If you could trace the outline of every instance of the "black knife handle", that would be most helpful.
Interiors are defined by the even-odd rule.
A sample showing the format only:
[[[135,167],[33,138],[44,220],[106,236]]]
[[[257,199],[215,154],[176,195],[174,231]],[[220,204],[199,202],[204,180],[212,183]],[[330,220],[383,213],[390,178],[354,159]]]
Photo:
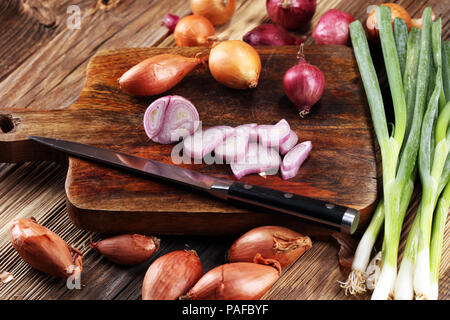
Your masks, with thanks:
[[[359,220],[359,211],[327,202],[273,189],[238,182],[234,182],[229,185],[216,185],[211,188],[222,192],[222,194],[226,193],[226,198],[235,200],[289,214],[335,227],[339,228],[344,232],[351,234],[356,230]]]

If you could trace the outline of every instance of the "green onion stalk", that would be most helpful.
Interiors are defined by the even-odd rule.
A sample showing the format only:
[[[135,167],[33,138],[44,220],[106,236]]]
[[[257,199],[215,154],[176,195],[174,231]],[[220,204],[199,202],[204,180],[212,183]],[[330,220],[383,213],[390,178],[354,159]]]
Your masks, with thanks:
[[[356,58],[368,100],[375,132],[380,146],[383,169],[383,191],[384,195],[385,229],[382,269],[371,299],[389,299],[393,294],[395,281],[397,274],[397,265],[398,249],[402,224],[407,207],[402,205],[402,198],[408,205],[410,197],[404,196],[406,186],[410,180],[414,181],[413,173],[416,161],[420,138],[420,131],[427,90],[424,84],[428,85],[428,77],[430,37],[426,31],[427,38],[421,35],[420,59],[417,74],[417,89],[415,95],[413,116],[409,133],[406,127],[408,122],[406,110],[407,106],[397,52],[392,30],[390,9],[384,6],[375,8],[385,64],[394,107],[395,124],[392,136],[388,134],[384,107],[378,82],[374,69],[363,28],[360,22],[353,22],[350,26],[350,32]],[[427,8],[424,12],[423,30],[429,30],[431,21],[431,8]],[[406,144],[402,147],[404,136],[407,136]]]
[[[439,196],[439,187],[447,158],[450,148],[450,132],[447,131],[450,118],[450,103],[449,101],[438,115],[443,81],[442,80],[441,19],[438,19],[433,25],[432,29],[433,47],[433,54],[434,64],[437,69],[434,89],[430,99],[423,123],[422,128],[419,157],[419,169],[422,186],[422,196],[420,207],[419,245],[415,263],[414,274],[414,290],[416,299],[430,299],[431,293],[430,252],[430,246],[433,214],[437,200]]]

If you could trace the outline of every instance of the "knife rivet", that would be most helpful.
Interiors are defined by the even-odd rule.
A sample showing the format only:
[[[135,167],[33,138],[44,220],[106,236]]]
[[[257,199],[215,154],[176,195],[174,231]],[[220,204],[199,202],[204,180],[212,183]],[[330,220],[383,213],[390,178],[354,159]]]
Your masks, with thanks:
[[[248,189],[252,189],[253,186],[248,184],[244,184],[243,188],[244,186],[244,189],[250,190]]]
[[[284,196],[285,198],[289,198],[288,199],[293,197],[294,195],[291,193],[285,193]]]
[[[325,205],[327,209],[332,209],[336,206],[334,204],[330,204],[328,203]]]

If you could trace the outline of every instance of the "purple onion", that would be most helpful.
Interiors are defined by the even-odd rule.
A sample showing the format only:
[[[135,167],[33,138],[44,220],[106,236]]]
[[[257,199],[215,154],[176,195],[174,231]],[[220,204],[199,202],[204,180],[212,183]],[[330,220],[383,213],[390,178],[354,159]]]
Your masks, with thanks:
[[[177,24],[180,19],[179,16],[168,13],[162,22],[168,29],[170,33],[173,33]]]
[[[330,45],[334,44],[339,45],[347,45],[350,43],[349,39],[349,24],[355,20],[355,18],[349,14],[345,12],[335,9],[331,9],[324,13],[321,17],[318,23],[314,29],[312,35],[315,40],[316,44],[321,44]]]
[[[275,24],[279,24],[287,29],[297,29],[301,28],[305,26],[309,23],[313,16],[315,12],[316,8],[316,0],[266,0],[266,7],[270,18]]]
[[[264,24],[256,27],[244,35],[243,40],[253,46],[262,46],[267,45],[271,46],[294,45],[301,44],[302,42],[301,38],[291,35],[286,29],[279,25],[269,24]]]

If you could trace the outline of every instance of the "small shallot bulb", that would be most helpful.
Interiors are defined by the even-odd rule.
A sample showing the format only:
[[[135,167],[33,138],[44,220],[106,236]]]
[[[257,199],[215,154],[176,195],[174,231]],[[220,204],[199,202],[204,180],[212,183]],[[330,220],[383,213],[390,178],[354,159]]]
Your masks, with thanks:
[[[142,300],[174,300],[185,294],[200,278],[203,271],[201,262],[197,254],[194,250],[181,250],[171,252],[160,257],[151,264],[147,271],[143,282],[142,291]]]
[[[160,244],[160,240],[156,238],[137,234],[124,234],[105,239],[98,242],[91,242],[90,247],[96,250],[109,260],[117,264],[124,265],[136,265],[149,259],[158,249]]]
[[[189,291],[185,296],[180,299],[193,300],[257,300],[261,298],[280,276],[281,268],[277,260],[264,259],[261,255],[257,255],[254,260],[254,263],[248,262],[240,262],[224,264],[213,269],[206,273],[202,277]]]
[[[214,26],[212,24],[208,19],[202,16],[193,14],[182,18],[176,25],[174,32],[174,38],[176,43],[178,47],[185,47],[202,46],[207,47],[211,46],[216,39]]]
[[[211,49],[209,57],[209,69],[216,81],[228,87],[235,89],[245,89],[254,88],[257,86],[261,70],[261,61],[258,53],[252,46],[245,42],[240,40],[228,40],[219,43]]]
[[[275,226],[261,226],[253,229],[244,234],[233,243],[228,253],[228,260],[231,262],[252,262],[254,258],[257,254],[261,254],[264,258],[277,260],[283,269],[287,267],[297,260],[303,253],[312,247],[311,239],[285,227]]]
[[[68,278],[72,276],[77,279],[80,276],[82,268],[82,254],[77,250],[67,245],[65,241],[56,234],[48,229],[40,225],[34,219],[18,219],[13,222],[10,234],[11,243],[22,259],[32,267],[40,271],[56,277]]]
[[[234,13],[236,4],[236,0],[191,0],[191,9],[194,14],[204,16],[209,20],[216,26],[221,25],[229,21]]]
[[[173,33],[177,24],[180,19],[179,16],[168,13],[162,22],[168,29],[170,33]]]

